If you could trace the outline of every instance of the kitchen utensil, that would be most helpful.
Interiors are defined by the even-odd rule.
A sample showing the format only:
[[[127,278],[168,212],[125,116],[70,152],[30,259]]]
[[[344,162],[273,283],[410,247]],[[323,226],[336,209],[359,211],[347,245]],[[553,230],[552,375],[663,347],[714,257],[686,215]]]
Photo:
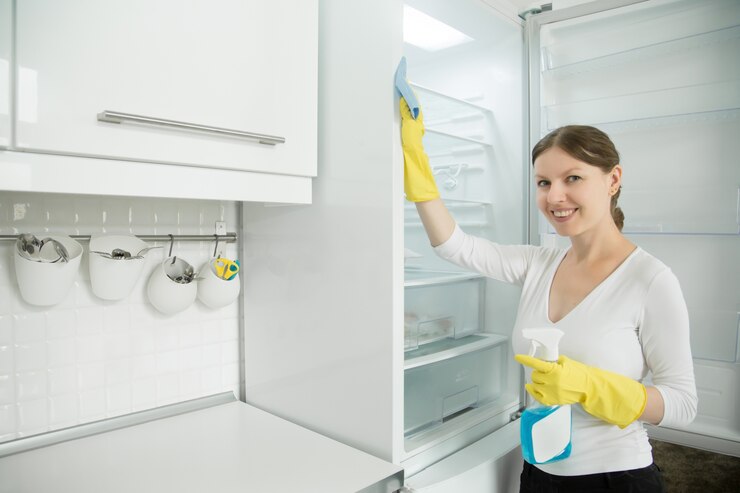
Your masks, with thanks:
[[[148,247],[146,243],[133,235],[92,235],[90,242],[90,250],[89,263],[91,284],[93,293],[99,298],[112,301],[124,299],[130,295],[140,278],[146,263],[145,253],[150,249],[160,247]],[[129,252],[139,252],[135,255]]]
[[[69,254],[64,245],[51,237],[48,237],[41,240],[38,252],[38,256],[42,261],[51,262],[68,262]]]
[[[194,302],[198,289],[196,280],[198,280],[194,268],[186,261],[177,257],[168,257],[157,266],[150,276],[147,285],[147,295],[154,308],[167,316],[184,310]]]
[[[202,265],[199,272],[202,279],[198,282],[197,297],[202,303],[210,308],[217,309],[228,305],[234,302],[240,294],[240,277],[238,274],[239,266],[238,261],[233,261],[220,257],[215,258],[211,258]],[[225,265],[235,264],[236,270],[231,278],[226,279],[222,278],[223,268],[220,275],[217,267],[218,264]]]
[[[78,271],[83,250],[81,245],[76,241],[68,236],[60,235],[51,235],[40,240],[35,235],[25,234],[19,237],[14,257],[16,276],[21,296],[27,303],[39,306],[49,306],[54,305],[62,301],[69,295]]]
[[[35,235],[29,234],[21,234],[16,242],[17,249],[22,256],[29,260],[39,262],[53,263],[58,261],[67,262],[69,258],[69,253],[63,244],[50,237],[39,240]]]
[[[178,283],[187,284],[195,280],[196,274],[194,267],[182,259],[178,259],[176,256],[172,257],[172,261],[164,264],[165,272],[170,279]]]
[[[239,270],[240,265],[238,260],[232,261],[228,259],[222,257],[218,257],[211,264],[217,276],[222,279],[227,280],[233,279],[237,274]]]

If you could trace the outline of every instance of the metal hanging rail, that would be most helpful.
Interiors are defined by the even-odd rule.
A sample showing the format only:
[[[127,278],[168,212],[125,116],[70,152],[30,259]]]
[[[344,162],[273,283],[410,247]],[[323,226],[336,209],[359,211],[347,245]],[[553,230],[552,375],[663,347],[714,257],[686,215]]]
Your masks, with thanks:
[[[232,243],[237,241],[237,234],[234,232],[228,232],[221,235],[214,234],[210,235],[165,235],[161,234],[155,235],[133,235],[144,241],[211,241],[216,240],[220,242]],[[13,241],[17,240],[19,235],[0,235],[0,241]],[[72,239],[86,241],[90,240],[91,235],[69,235]],[[127,233],[110,233],[112,235],[125,234]],[[55,234],[53,231],[44,234]],[[100,233],[104,235],[109,233]]]

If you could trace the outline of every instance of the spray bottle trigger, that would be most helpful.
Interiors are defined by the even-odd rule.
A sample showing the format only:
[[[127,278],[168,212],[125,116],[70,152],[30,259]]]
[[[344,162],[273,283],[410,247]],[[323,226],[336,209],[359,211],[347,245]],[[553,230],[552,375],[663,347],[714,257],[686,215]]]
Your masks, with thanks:
[[[528,353],[529,357],[536,357],[537,351],[538,349],[543,347],[543,344],[538,341],[534,339],[530,339],[530,349]]]

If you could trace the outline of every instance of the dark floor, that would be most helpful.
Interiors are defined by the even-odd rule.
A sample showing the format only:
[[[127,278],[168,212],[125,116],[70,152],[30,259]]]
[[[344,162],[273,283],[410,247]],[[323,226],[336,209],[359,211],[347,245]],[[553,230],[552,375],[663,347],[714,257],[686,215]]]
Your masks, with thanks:
[[[705,451],[654,440],[650,440],[653,450],[654,461],[663,472],[667,493],[713,493],[718,492],[735,493],[740,492],[740,458]]]

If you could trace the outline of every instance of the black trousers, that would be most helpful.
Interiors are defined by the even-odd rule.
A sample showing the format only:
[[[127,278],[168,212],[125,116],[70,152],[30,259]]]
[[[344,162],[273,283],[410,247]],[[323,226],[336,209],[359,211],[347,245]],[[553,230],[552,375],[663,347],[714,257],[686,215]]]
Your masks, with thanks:
[[[654,464],[642,469],[576,476],[559,476],[546,473],[525,461],[520,484],[520,493],[565,493],[588,492],[592,493],[607,492],[634,493],[665,493],[665,487],[660,469]]]

